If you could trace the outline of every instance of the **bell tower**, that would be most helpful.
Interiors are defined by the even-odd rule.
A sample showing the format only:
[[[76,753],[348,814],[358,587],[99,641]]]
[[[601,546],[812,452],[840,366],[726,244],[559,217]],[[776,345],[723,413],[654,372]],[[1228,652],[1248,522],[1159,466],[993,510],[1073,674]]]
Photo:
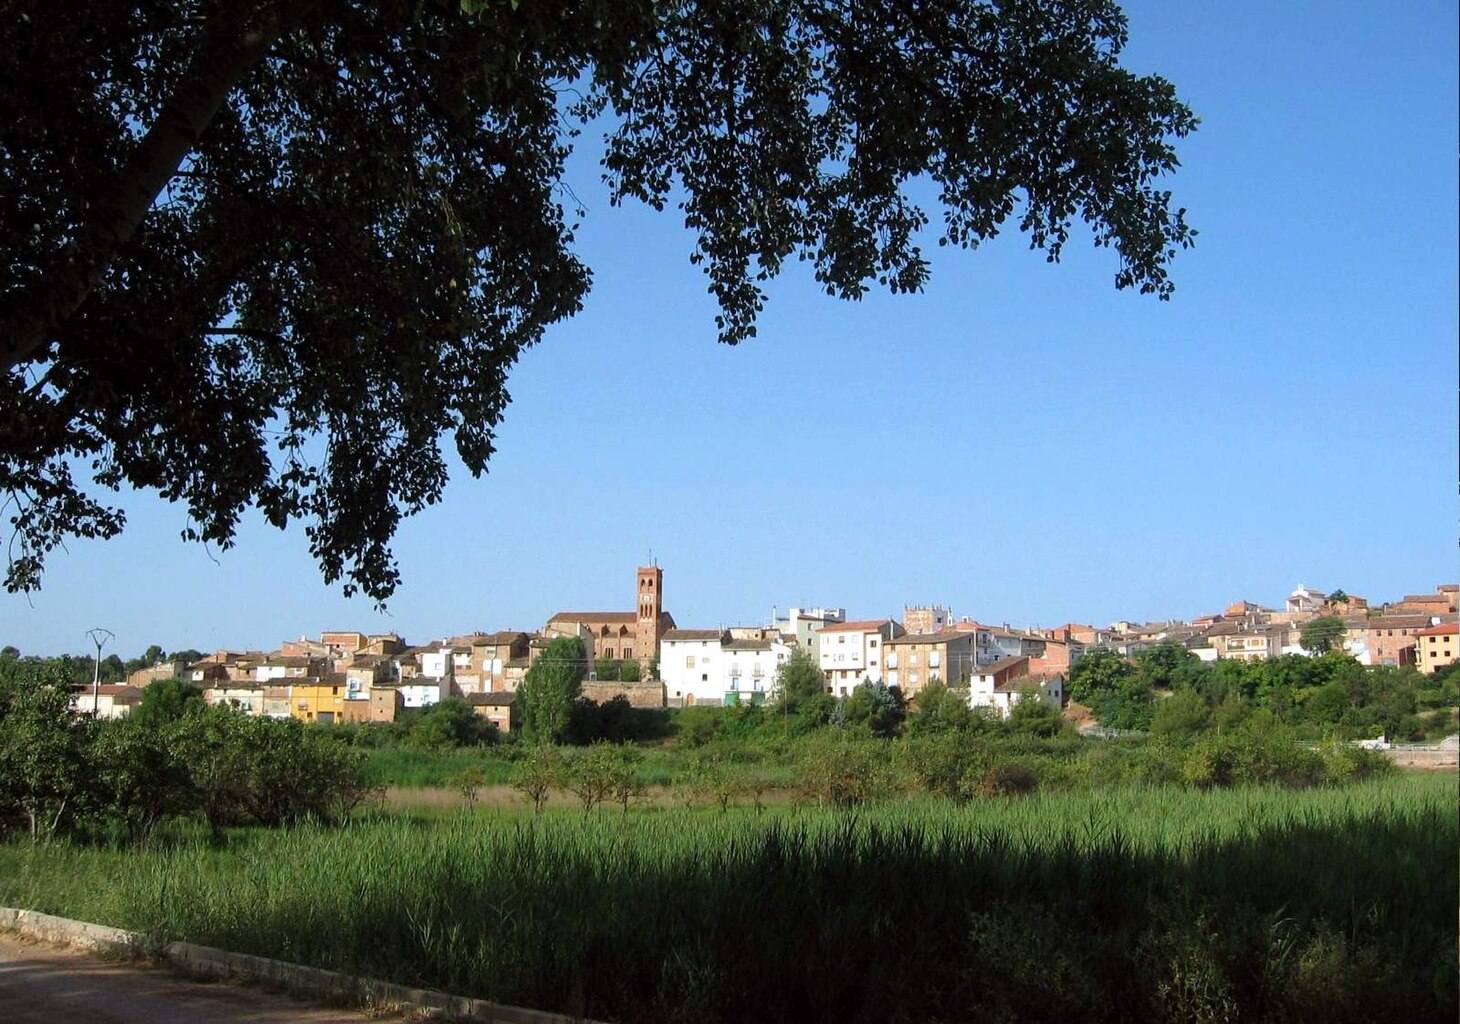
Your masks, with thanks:
[[[657,654],[660,637],[660,623],[663,606],[662,595],[662,569],[656,565],[638,567],[637,573],[637,617],[635,654],[642,666],[647,666],[652,658]]]

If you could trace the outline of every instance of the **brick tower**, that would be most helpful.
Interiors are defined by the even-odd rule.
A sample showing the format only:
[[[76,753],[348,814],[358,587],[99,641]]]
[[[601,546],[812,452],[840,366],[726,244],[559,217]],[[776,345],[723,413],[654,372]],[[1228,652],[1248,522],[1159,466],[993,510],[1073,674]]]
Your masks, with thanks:
[[[655,565],[639,567],[637,571],[637,609],[635,655],[645,669],[657,654],[661,635],[661,623],[663,606],[662,595],[662,569]]]

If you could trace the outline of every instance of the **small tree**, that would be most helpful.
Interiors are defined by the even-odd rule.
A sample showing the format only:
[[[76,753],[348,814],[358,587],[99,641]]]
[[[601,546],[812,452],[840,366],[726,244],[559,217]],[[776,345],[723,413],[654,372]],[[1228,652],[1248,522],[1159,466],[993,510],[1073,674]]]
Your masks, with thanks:
[[[58,834],[64,824],[85,803],[92,774],[88,762],[88,738],[96,723],[72,715],[68,688],[56,680],[36,683],[13,683],[0,687],[0,816],[13,809],[20,811],[33,841],[46,842]]]
[[[1069,678],[1071,698],[1089,707],[1103,725],[1114,729],[1142,730],[1149,727],[1154,697],[1150,683],[1139,669],[1121,656],[1107,651],[1096,651],[1082,657],[1071,667]]]
[[[492,743],[496,738],[495,726],[474,711],[471,705],[462,697],[449,697],[424,710],[410,726],[404,740],[407,745],[431,749],[477,746]]]
[[[174,678],[153,681],[144,688],[140,703],[129,717],[134,721],[154,728],[180,719],[191,709],[203,706],[202,690],[190,682]]]
[[[1160,701],[1155,707],[1150,730],[1153,737],[1180,740],[1189,739],[1206,730],[1212,723],[1212,712],[1206,701],[1195,690],[1180,690]]]
[[[639,682],[642,678],[642,673],[639,661],[635,659],[629,659],[619,663],[618,677],[621,682]]]
[[[626,815],[631,804],[642,797],[646,786],[637,772],[644,756],[637,748],[625,743],[613,746],[614,759],[610,772],[610,787],[609,798],[618,803]]]
[[[696,756],[691,763],[691,778],[690,789],[693,796],[715,803],[724,814],[730,804],[739,791],[737,775],[722,753],[707,751]]]
[[[97,739],[94,760],[97,780],[104,792],[112,825],[126,839],[145,844],[164,817],[189,814],[196,810],[197,796],[191,781],[188,767],[179,754],[176,736],[179,727],[176,722],[144,723],[133,713],[124,719],[103,723]]]
[[[924,686],[916,696],[913,709],[907,719],[908,732],[913,735],[929,735],[947,731],[961,731],[969,728],[974,724],[968,691],[964,689],[951,689],[942,680],[935,680]]]
[[[517,691],[517,700],[522,704],[523,732],[525,739],[542,743],[550,742],[561,736],[568,726],[574,703],[581,694],[581,684],[586,671],[587,655],[582,639],[575,637],[559,637],[552,640],[542,655],[532,664]]]
[[[1059,709],[1052,701],[1046,700],[1037,682],[1031,681],[1023,685],[1011,709],[1007,724],[1012,731],[1043,737],[1050,737],[1059,732],[1061,725],[1061,714]]]
[[[615,792],[616,786],[624,769],[624,763],[613,745],[605,743],[597,743],[586,749],[576,752],[566,763],[565,780],[566,788],[576,796],[582,804],[585,815]]]
[[[777,667],[774,688],[774,698],[779,710],[785,713],[794,714],[806,703],[824,695],[826,686],[824,675],[807,650],[799,648]]]
[[[480,765],[473,762],[456,775],[455,782],[457,790],[470,808],[475,808],[481,789],[485,783],[485,776]]]
[[[1341,647],[1346,630],[1343,621],[1336,616],[1321,616],[1304,623],[1300,630],[1300,645],[1307,651],[1313,654],[1323,654]]]
[[[560,785],[562,781],[561,756],[551,747],[545,744],[530,748],[517,763],[511,776],[510,785],[524,796],[532,804],[535,814],[541,814],[552,789]]]
[[[798,760],[798,772],[803,790],[823,804],[846,808],[875,799],[890,789],[892,780],[887,744],[841,736],[833,738],[816,738],[805,745]]]
[[[842,725],[853,727],[865,727],[874,737],[889,738],[897,734],[906,715],[906,704],[898,687],[890,687],[880,681],[874,682],[864,679],[837,708]]]

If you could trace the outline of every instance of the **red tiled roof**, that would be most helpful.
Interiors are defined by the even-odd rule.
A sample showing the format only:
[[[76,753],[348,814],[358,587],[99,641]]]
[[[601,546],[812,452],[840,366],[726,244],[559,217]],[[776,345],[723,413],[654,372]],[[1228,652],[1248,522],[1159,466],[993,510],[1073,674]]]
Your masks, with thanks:
[[[1418,636],[1437,636],[1455,634],[1460,635],[1460,623],[1454,622],[1442,623],[1420,631],[1414,635]]]
[[[879,620],[862,620],[835,624],[824,627],[820,632],[824,633],[835,632],[873,632],[890,623],[891,619],[883,619]]]
[[[554,614],[548,621],[553,622],[598,623],[618,623],[629,624],[637,621],[637,614],[632,611],[623,612],[603,611],[569,611]]]

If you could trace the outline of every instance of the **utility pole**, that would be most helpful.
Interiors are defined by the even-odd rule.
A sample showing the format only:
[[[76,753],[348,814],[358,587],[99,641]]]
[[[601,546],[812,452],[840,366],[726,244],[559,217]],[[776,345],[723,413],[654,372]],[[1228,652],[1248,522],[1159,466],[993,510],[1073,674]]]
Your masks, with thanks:
[[[98,627],[87,631],[87,635],[96,648],[96,655],[93,680],[93,717],[97,716],[99,712],[99,671],[100,655],[104,644],[114,639],[114,634],[106,629]]]

